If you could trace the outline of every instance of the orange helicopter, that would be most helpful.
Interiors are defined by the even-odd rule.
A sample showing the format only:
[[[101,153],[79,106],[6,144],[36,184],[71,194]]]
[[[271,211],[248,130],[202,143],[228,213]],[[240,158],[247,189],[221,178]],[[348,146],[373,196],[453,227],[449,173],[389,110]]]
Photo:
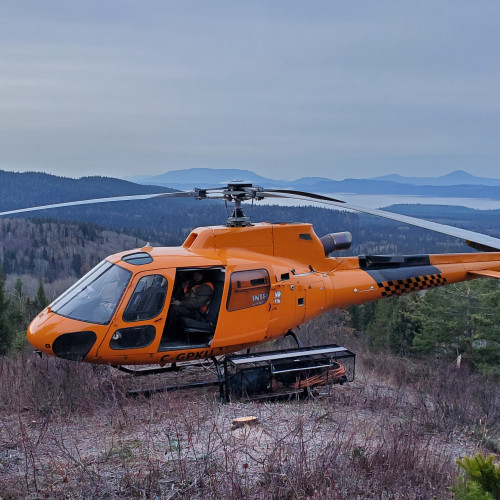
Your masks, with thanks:
[[[333,308],[341,308],[404,293],[482,277],[500,278],[500,239],[466,230],[388,212],[355,206],[329,197],[300,191],[262,188],[243,181],[234,181],[221,188],[87,200],[8,211],[0,216],[51,208],[97,203],[169,197],[192,197],[196,199],[222,199],[234,203],[234,209],[225,226],[200,227],[193,230],[180,247],[156,248],[149,246],[109,256],[41,312],[30,325],[27,332],[28,341],[40,352],[68,359],[116,366],[135,365],[157,365],[175,367],[178,362],[205,359],[236,352],[290,334],[302,323]],[[332,233],[319,238],[309,223],[252,223],[243,213],[242,202],[273,197],[306,200],[392,219],[464,239],[471,246],[486,253],[393,256],[329,257],[330,253],[349,248],[352,240],[349,232]],[[206,296],[198,310],[186,317],[174,312],[185,299],[184,295],[196,296],[199,287],[205,287]]]

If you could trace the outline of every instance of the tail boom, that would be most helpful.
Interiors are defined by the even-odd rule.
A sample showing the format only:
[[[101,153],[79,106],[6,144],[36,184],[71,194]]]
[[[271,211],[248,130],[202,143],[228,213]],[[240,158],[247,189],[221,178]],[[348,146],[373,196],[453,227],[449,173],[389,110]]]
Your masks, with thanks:
[[[448,254],[401,256],[372,256],[353,258],[337,259],[339,263],[329,274],[332,284],[333,293],[327,299],[326,308],[340,308],[365,303],[383,298],[469,280],[482,277],[489,277],[500,278],[500,252],[494,253],[468,254]]]

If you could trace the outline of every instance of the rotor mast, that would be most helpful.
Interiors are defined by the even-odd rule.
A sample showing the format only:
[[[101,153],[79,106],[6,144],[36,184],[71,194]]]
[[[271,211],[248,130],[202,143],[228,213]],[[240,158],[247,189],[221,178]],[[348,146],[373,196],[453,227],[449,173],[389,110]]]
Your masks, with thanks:
[[[251,225],[250,217],[245,216],[242,207],[241,208],[242,200],[239,198],[234,198],[234,204],[233,211],[231,216],[227,218],[227,222],[226,223],[228,227],[245,227]]]

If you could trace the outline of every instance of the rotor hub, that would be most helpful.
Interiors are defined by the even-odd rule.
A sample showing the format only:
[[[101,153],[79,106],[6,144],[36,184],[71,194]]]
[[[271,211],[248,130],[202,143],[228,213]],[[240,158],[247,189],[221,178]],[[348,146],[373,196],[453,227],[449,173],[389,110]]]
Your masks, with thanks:
[[[244,214],[242,207],[242,202],[250,200],[260,200],[264,198],[263,188],[259,186],[254,186],[251,182],[239,180],[235,180],[228,183],[225,187],[221,188],[203,189],[195,188],[196,199],[216,198],[223,199],[227,202],[234,203],[233,211],[230,217],[228,217],[226,223],[228,227],[243,227],[251,225],[251,219]]]

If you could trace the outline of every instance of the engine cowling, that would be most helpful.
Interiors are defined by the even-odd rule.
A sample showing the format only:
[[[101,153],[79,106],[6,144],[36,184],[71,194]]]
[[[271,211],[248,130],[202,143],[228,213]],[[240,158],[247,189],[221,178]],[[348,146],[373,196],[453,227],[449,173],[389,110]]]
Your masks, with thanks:
[[[320,240],[324,248],[326,257],[330,253],[336,251],[349,249],[352,243],[352,234],[347,231],[343,231],[345,232],[331,233],[327,234],[320,238]]]

